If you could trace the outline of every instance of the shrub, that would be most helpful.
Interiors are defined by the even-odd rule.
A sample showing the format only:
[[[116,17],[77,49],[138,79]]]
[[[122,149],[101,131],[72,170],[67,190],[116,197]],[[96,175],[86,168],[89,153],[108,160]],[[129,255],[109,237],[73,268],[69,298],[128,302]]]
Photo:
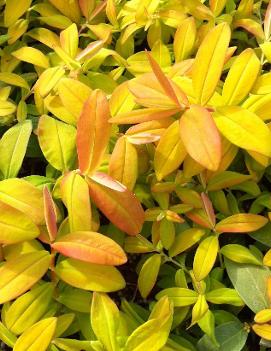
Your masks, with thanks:
[[[0,134],[0,242],[1,246],[0,289],[1,318],[0,340],[15,351],[81,351],[214,351],[264,350],[271,347],[271,223],[271,197],[269,189],[271,180],[271,41],[271,2],[247,0],[152,0],[108,1],[85,0],[0,0]]]

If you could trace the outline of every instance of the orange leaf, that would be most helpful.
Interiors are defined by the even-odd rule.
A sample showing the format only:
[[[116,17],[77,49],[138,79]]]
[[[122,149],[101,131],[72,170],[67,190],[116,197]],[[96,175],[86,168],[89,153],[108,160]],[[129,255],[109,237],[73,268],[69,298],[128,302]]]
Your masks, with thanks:
[[[165,92],[172,101],[174,101],[177,106],[182,107],[175,92],[173,88],[172,83],[165,75],[158,64],[148,51],[146,51],[147,56],[150,64],[154,73]],[[183,104],[188,105],[188,100],[185,94],[180,90],[181,100]]]
[[[89,185],[89,191],[91,197],[97,206],[105,215],[110,221],[122,230],[130,235],[137,235],[141,230],[144,220],[144,211],[140,203],[133,193],[120,183],[108,176],[108,175],[96,172],[95,175],[86,179]]]
[[[110,114],[109,109],[109,105],[105,95],[101,90],[94,90],[86,102],[78,121],[77,130],[77,148],[79,163],[79,167],[83,174],[88,174],[94,171],[99,165],[106,149],[109,140],[111,127],[108,122]]]
[[[218,169],[221,158],[221,140],[220,135],[209,111],[201,106],[194,105],[184,113],[180,121],[180,130],[181,136],[188,153],[193,159],[206,168],[214,171]]]
[[[55,205],[51,195],[46,185],[43,189],[44,209],[44,214],[47,228],[50,240],[52,243],[55,239],[57,234],[57,218],[55,209]]]
[[[120,114],[115,116],[109,120],[110,123],[129,124],[133,124],[163,119],[171,116],[178,112],[180,110],[177,108],[166,109],[156,108],[146,108],[144,109],[139,109],[135,110],[125,113]]]
[[[262,216],[253,214],[249,214],[239,213],[240,214],[233,215],[221,221],[216,225],[215,229],[216,231],[221,233],[225,232],[234,233],[241,233],[252,232],[257,230],[264,226],[268,221],[268,219]]]
[[[124,252],[120,246],[113,240],[109,238],[104,235],[94,232],[82,231],[77,231],[79,232],[74,232],[61,237],[61,238],[51,246],[57,251],[66,256],[83,261],[97,264],[110,265],[119,265],[124,264],[127,260],[126,256]]]

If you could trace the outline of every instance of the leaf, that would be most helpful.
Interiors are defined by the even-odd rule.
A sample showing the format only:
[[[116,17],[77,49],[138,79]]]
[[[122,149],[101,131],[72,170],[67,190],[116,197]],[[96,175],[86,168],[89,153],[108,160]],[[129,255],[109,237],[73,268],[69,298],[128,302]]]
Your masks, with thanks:
[[[74,79],[68,78],[62,78],[57,87],[58,89],[59,96],[65,108],[78,120],[81,113],[84,105],[87,100],[90,96],[92,92],[91,88],[79,81]]]
[[[14,178],[10,179],[4,180],[0,182],[0,201],[6,204],[11,206],[27,215],[35,224],[40,225],[45,224],[44,219],[43,198],[42,191],[34,186],[30,183],[23,179]]]
[[[75,23],[72,24],[72,25],[68,27],[60,33],[60,43],[62,48],[71,58],[75,58],[77,53],[79,39],[77,27]]]
[[[178,255],[186,250],[191,247],[199,241],[205,233],[205,229],[195,228],[190,228],[183,231],[177,235],[172,246],[170,247],[169,252],[170,256],[173,257]]]
[[[256,80],[258,76],[260,69],[260,62],[253,49],[249,48],[241,53],[236,59],[231,67],[224,84],[222,93],[222,97],[224,100],[225,105],[237,105],[247,96]]]
[[[29,90],[29,86],[26,80],[20,76],[16,74],[8,72],[3,72],[5,73],[0,73],[0,80],[8,84],[16,86]]]
[[[159,299],[164,296],[168,296],[168,297],[173,303],[175,308],[176,307],[182,307],[189,306],[197,302],[198,297],[198,293],[190,289],[184,288],[168,288],[161,291],[156,295],[156,299]]]
[[[93,263],[107,265],[120,265],[126,263],[127,259],[125,254],[121,247],[113,240],[106,236],[95,232],[80,231],[76,231],[63,236],[55,242],[52,246],[56,251],[66,256],[83,261]]]
[[[125,136],[118,139],[110,158],[108,174],[113,178],[121,183],[131,190],[134,188],[138,174],[138,157],[136,148],[133,146]]]
[[[260,311],[255,315],[254,320],[255,322],[260,324],[269,322],[271,319],[271,309],[269,308],[270,309],[265,309]]]
[[[75,158],[75,147],[76,129],[72,126],[59,121],[49,116],[44,115],[40,117],[38,127],[38,138],[40,146],[44,155],[50,164],[57,169],[62,171],[66,171],[72,168]]]
[[[101,173],[96,173],[95,177],[87,178],[91,198],[99,208],[110,220],[114,224],[129,235],[137,235],[141,230],[144,220],[144,212],[139,201],[132,192],[125,187],[108,176]]]
[[[18,59],[19,60],[24,61],[43,68],[48,68],[49,66],[49,61],[47,57],[39,50],[35,48],[31,47],[26,47],[26,46],[12,52],[12,55]]]
[[[249,249],[241,245],[235,244],[230,244],[223,246],[223,247],[220,251],[224,256],[233,261],[238,263],[253,264],[262,266],[262,261],[256,258]]]
[[[17,176],[21,167],[26,151],[29,140],[32,130],[32,124],[30,120],[26,120],[8,129],[3,135],[0,142],[0,169],[5,179],[6,178],[12,178]]]
[[[110,112],[112,116],[132,111],[136,104],[134,100],[134,97],[128,88],[128,84],[129,83],[125,82],[117,86],[114,90],[112,94],[109,102]]]
[[[271,340],[271,325],[269,324],[256,324],[252,325],[252,328],[255,333],[262,338],[264,338],[266,340]]]
[[[13,114],[16,110],[16,105],[10,101],[8,101],[0,100],[0,117],[9,116],[7,115]]]
[[[171,116],[178,112],[177,108],[166,109],[158,108],[147,108],[143,109],[139,109],[128,112],[122,113],[111,118],[110,118],[109,122],[111,123],[126,124],[133,124],[146,122],[154,120],[160,120]]]
[[[195,44],[197,31],[195,19],[193,17],[189,17],[185,19],[184,19],[180,25],[178,27],[176,32],[174,36],[174,41],[173,46],[175,58],[175,62],[180,62],[188,58],[192,52]]]
[[[73,21],[77,23],[81,22],[80,21],[80,10],[79,5],[77,0],[70,0],[69,2],[69,6],[67,6],[66,0],[49,0],[51,4],[52,4],[62,13]]]
[[[255,313],[256,313],[263,309],[268,308],[270,304],[267,294],[267,280],[270,276],[270,272],[269,269],[262,267],[253,265],[241,264],[235,263],[225,258],[225,263],[228,275],[234,287],[242,299],[249,308]]]
[[[40,232],[38,228],[32,221],[28,216],[14,208],[4,203],[0,202],[0,243],[8,245],[30,240],[38,237]]]
[[[69,227],[71,232],[80,231],[91,231],[91,222],[92,218],[91,205],[90,201],[88,184],[80,175],[75,172],[68,172],[63,178],[60,185],[61,197],[68,211],[69,221]]]
[[[6,5],[4,13],[4,23],[5,27],[9,27],[17,21],[29,8],[31,4],[32,0],[21,0],[19,3],[15,0],[6,0]]]
[[[44,214],[47,228],[50,240],[52,243],[55,239],[57,234],[58,227],[57,229],[57,217],[55,205],[52,197],[51,194],[48,189],[45,185],[43,189],[44,209]]]
[[[98,339],[104,346],[108,351],[117,351],[119,348],[117,341],[117,333],[120,321],[120,314],[118,309],[115,303],[105,294],[94,292],[92,300],[91,311],[91,326],[95,334]]]
[[[217,236],[213,235],[211,235],[202,241],[196,251],[196,253],[194,257],[193,268],[193,272],[197,281],[200,281],[204,279],[209,273],[213,267],[216,259],[219,246],[218,240]]]
[[[231,35],[229,25],[224,22],[213,28],[205,37],[198,51],[193,65],[192,78],[193,85],[197,101],[198,104],[204,105],[208,102],[214,93],[222,72],[223,66]]]
[[[193,159],[206,168],[213,171],[217,170],[221,159],[221,139],[212,117],[208,110],[196,105],[192,105],[189,110],[186,111],[181,118],[180,123],[180,134],[186,150]]]
[[[35,324],[27,330],[19,337],[14,346],[13,351],[25,351],[29,350],[34,351],[46,351],[54,335],[56,329],[57,319],[56,317],[47,318],[42,320]]]
[[[220,325],[215,328],[215,335],[218,342],[220,346],[219,351],[241,351],[245,345],[247,340],[248,334],[244,327],[243,323],[236,321],[230,321]],[[203,338],[201,338],[197,345],[197,349],[200,351],[214,351],[218,350],[217,346],[214,345],[206,334]]]
[[[204,295],[199,295],[197,301],[193,307],[192,312],[192,319],[190,327],[196,323],[202,318],[204,317],[204,316],[207,312],[209,308],[206,299]]]
[[[41,250],[43,251],[38,251],[20,255],[12,260],[5,262],[0,268],[1,279],[0,284],[0,303],[2,304],[15,298],[27,291],[30,288],[45,274],[48,269],[50,261],[50,256],[47,251]]]
[[[175,122],[171,124],[163,134],[159,142],[155,151],[154,160],[154,167],[156,175],[158,181],[160,181],[166,176],[171,173],[178,168],[183,161],[187,153],[181,138],[180,137],[179,121],[175,121]]]
[[[34,28],[32,29],[25,34],[51,48],[52,49],[60,44],[58,35],[46,28]],[[60,67],[55,67],[53,68],[59,70]]]
[[[221,233],[225,232],[236,233],[241,233],[252,232],[264,226],[268,221],[268,219],[259,215],[249,214],[238,213],[240,214],[233,215],[221,221],[217,224],[215,228],[217,232]]]
[[[220,288],[207,292],[206,297],[207,301],[216,304],[229,304],[235,306],[243,306],[244,304],[238,294],[234,289],[224,288]]]
[[[82,173],[89,174],[93,172],[99,166],[109,141],[111,127],[108,122],[109,118],[109,106],[105,94],[99,90],[94,90],[84,106],[77,125],[77,150],[79,163],[79,167]]]
[[[13,332],[14,334],[19,335],[23,333],[27,329],[40,320],[48,310],[49,306],[52,301],[53,292],[54,288],[52,283],[44,283],[40,285],[38,283],[29,291],[23,295],[16,299],[8,309],[5,315],[5,322],[9,330]]]
[[[156,308],[155,314],[152,313],[149,320],[138,327],[132,333],[128,338],[125,347],[125,351],[142,351],[146,350],[153,351],[159,351],[167,342],[173,318],[172,317],[173,311],[170,303],[168,299],[162,299],[162,303],[166,305],[163,309],[159,308]],[[159,305],[160,301],[159,300],[155,306]],[[158,311],[160,310],[160,316]]]
[[[64,259],[56,265],[56,272],[60,279],[70,285],[84,290],[88,290],[102,292],[110,292],[117,291],[125,287],[125,281],[121,274],[116,268],[111,266],[99,265],[91,263],[83,262],[69,258],[70,259]]]
[[[15,335],[7,329],[3,323],[1,321],[0,324],[0,339],[8,346],[12,348],[13,348],[15,343],[17,339]]]
[[[261,119],[254,113],[238,106],[229,106],[225,107],[218,107],[213,115],[218,129],[231,143],[247,150],[255,151],[269,157],[271,156],[271,133],[269,129]]]
[[[144,263],[139,273],[138,280],[138,288],[142,297],[145,298],[147,297],[153,288],[156,282],[160,268],[161,262],[161,258],[160,254],[155,254],[151,256],[144,262]]]
[[[246,175],[235,172],[229,171],[221,171],[223,172],[216,173],[212,176],[210,178],[208,181],[207,189],[210,191],[216,191],[220,190],[240,184],[252,178],[251,177],[250,175]]]
[[[35,88],[39,90],[38,91],[41,96],[42,97],[46,97],[55,87],[60,80],[64,75],[65,74],[65,70],[61,67],[57,66],[58,67],[54,67],[46,69],[40,76],[35,85]]]

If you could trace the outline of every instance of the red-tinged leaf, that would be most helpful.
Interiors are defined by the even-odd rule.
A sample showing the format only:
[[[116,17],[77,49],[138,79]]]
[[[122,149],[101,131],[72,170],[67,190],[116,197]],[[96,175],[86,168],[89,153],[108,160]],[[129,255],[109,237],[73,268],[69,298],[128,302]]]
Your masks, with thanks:
[[[100,40],[98,40],[91,43],[83,50],[76,56],[76,60],[81,61],[79,60],[84,60],[89,59],[97,53],[104,45],[104,41]]]
[[[174,121],[172,118],[163,119],[163,120],[144,122],[139,124],[131,127],[126,131],[126,135],[129,136],[137,135],[139,133],[148,133],[152,135],[157,135],[161,136],[164,132]]]
[[[99,166],[109,141],[111,127],[108,122],[110,114],[109,109],[109,105],[105,95],[101,90],[94,90],[86,102],[80,115],[77,127],[77,148],[79,163],[79,167],[82,173],[88,174],[94,171]]]
[[[97,206],[113,224],[114,224],[129,235],[137,235],[141,230],[144,220],[144,211],[140,203],[133,193],[118,182],[114,181],[111,177],[105,175],[99,179],[100,174],[95,173],[95,177],[87,178],[89,186],[90,195]]]
[[[109,120],[110,123],[127,124],[133,124],[151,121],[156,120],[160,120],[173,115],[177,113],[180,110],[177,108],[170,109],[152,108],[146,108],[144,109],[139,109],[135,110],[125,113],[120,114],[115,116]]]
[[[209,220],[208,216],[207,216],[205,211],[201,209],[195,209],[195,210],[188,212],[185,214],[186,216],[187,217],[195,223],[205,228],[207,228],[212,229],[213,227],[212,223]]]
[[[47,228],[50,240],[52,243],[55,239],[57,234],[57,219],[54,202],[51,195],[46,185],[43,189],[44,209],[44,214]]]
[[[260,215],[239,213],[240,214],[233,215],[221,221],[216,225],[215,230],[220,233],[226,232],[233,233],[246,233],[255,231],[259,229],[265,225],[268,221],[268,219]]]
[[[59,240],[52,245],[53,249],[62,254],[69,257],[83,261],[97,264],[110,265],[114,266],[123,264],[127,262],[127,258],[124,252],[120,246],[113,240],[109,238],[104,235],[94,232],[82,231],[77,231],[79,232],[74,232],[61,237]]]
[[[246,19],[241,19],[234,21],[234,27],[236,28],[240,27],[246,30],[251,33],[255,36],[260,39],[264,39],[265,35],[264,34],[261,24],[249,18],[244,18]]]
[[[201,106],[193,105],[190,109],[185,112],[181,118],[180,123],[180,130],[181,136],[188,153],[193,159],[206,168],[214,171],[218,169],[221,158],[221,138],[215,123],[209,111]]]
[[[148,51],[146,51],[147,56],[150,64],[154,73],[165,92],[168,96],[170,98],[175,102],[177,106],[182,107],[174,90],[172,84],[168,78],[165,75],[158,64]],[[188,105],[188,100],[185,94],[181,91],[180,92],[182,93],[181,98],[182,102],[186,105]]]
[[[265,14],[264,23],[264,27],[265,39],[268,40],[270,36],[271,32],[271,2],[270,0]]]
[[[213,206],[212,203],[209,198],[205,193],[201,193],[201,197],[203,204],[204,209],[207,215],[210,222],[214,227],[216,223],[216,219]]]

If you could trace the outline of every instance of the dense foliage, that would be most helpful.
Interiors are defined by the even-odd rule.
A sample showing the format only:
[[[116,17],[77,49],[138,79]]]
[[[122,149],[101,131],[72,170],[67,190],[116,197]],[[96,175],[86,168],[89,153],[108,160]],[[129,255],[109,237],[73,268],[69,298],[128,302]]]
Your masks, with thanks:
[[[253,0],[0,0],[0,260],[0,299],[1,309],[0,338],[5,345],[16,351],[159,351],[217,351],[266,350],[271,346],[271,134],[271,2]]]

